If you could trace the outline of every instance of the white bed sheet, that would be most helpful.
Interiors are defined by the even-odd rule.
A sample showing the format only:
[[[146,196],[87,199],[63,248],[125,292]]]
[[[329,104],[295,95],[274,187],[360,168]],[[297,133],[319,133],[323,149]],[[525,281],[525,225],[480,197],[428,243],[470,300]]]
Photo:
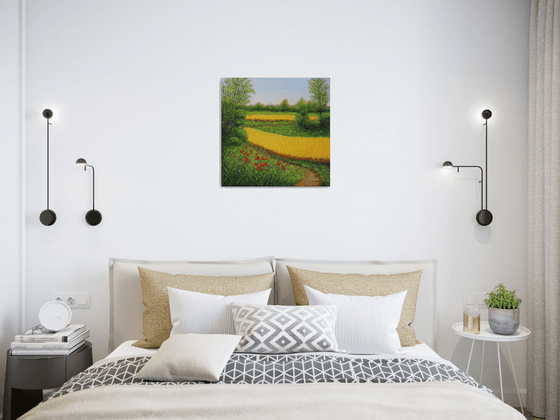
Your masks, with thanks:
[[[363,355],[356,355],[356,357],[385,357],[389,356],[398,357],[418,357],[430,359],[443,360],[438,354],[425,343],[421,343],[411,347],[401,347],[398,354],[390,355],[377,355],[373,356]],[[145,349],[132,346],[132,344],[137,340],[129,340],[121,344],[103,360],[114,359],[138,356],[150,356],[156,353],[157,349]]]

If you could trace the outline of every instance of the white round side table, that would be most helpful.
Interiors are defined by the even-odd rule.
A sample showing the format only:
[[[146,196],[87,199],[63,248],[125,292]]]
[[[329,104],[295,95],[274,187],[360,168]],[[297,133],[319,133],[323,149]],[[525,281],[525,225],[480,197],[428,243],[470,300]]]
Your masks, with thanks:
[[[482,321],[480,324],[480,334],[475,334],[463,331],[463,322],[460,322],[453,324],[452,328],[457,335],[467,338],[472,339],[472,343],[467,366],[466,373],[468,374],[474,346],[476,340],[482,341],[483,345],[483,350],[481,366],[481,373],[480,380],[482,380],[485,345],[486,341],[496,342],[497,347],[498,361],[500,380],[501,398],[503,402],[504,400],[500,355],[499,344],[502,343],[506,343],[510,359],[514,379],[519,400],[522,413],[524,413],[519,390],[516,378],[513,361],[509,347],[510,342],[522,341],[528,339],[530,334],[530,330],[524,327],[520,326],[517,332],[512,335],[500,335],[493,332],[490,327],[488,321]]]

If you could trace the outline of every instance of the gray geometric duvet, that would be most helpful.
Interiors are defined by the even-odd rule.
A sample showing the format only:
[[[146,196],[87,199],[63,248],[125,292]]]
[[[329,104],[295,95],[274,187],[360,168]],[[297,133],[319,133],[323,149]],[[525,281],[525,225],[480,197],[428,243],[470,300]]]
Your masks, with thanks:
[[[328,354],[262,355],[241,353],[232,355],[217,384],[233,384],[313,383],[322,382],[355,383],[397,383],[443,381],[454,381],[468,384],[494,395],[490,389],[477,383],[474,379],[458,369],[436,361],[417,358],[402,358],[396,357],[376,359],[353,357],[337,354]],[[69,393],[92,387],[118,385],[173,385],[202,384],[206,382],[159,382],[135,380],[134,376],[150,360],[151,356],[141,356],[117,360],[97,367],[93,367],[77,375],[63,385],[58,391],[51,395],[50,399]]]

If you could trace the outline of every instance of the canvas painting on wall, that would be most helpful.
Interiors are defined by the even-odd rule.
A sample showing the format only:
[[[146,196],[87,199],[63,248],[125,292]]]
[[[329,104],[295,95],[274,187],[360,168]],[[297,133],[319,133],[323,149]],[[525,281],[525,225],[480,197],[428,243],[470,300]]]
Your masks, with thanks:
[[[222,186],[330,186],[330,78],[221,78],[221,108]]]

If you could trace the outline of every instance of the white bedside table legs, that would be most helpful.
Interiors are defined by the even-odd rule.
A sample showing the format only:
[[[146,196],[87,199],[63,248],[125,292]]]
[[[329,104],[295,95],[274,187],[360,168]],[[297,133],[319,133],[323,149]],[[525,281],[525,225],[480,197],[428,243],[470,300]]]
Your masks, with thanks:
[[[483,345],[482,354],[481,363],[481,367],[480,382],[482,382],[483,374],[484,357],[485,349],[485,341],[482,341]],[[474,339],[473,342],[474,344]]]
[[[524,411],[516,377],[513,361],[509,347],[509,343],[506,342],[510,359],[511,367],[517,392],[521,410],[522,414],[524,414]],[[503,383],[501,365],[501,360],[500,353],[499,342],[496,342],[497,346],[498,363],[499,369],[500,382],[501,398],[503,402],[504,400]],[[480,383],[482,383],[483,368],[485,351],[485,341],[482,341],[483,345],[482,353],[481,366]],[[473,338],[466,371],[468,375],[473,351],[475,341]]]
[[[503,389],[502,379],[501,362],[500,357],[499,342],[496,342],[497,346],[498,364],[499,368],[500,384],[501,394],[502,402],[504,402],[504,398]]]
[[[508,351],[510,357],[510,361],[512,366],[512,372],[514,377],[514,381],[516,386],[516,388],[518,395],[519,400],[522,413],[523,414],[524,414],[520,394],[517,383],[515,371],[513,366],[513,362],[509,346],[509,343],[507,343]]]
[[[472,356],[475,341],[473,338],[471,348],[469,356],[469,358],[467,366],[466,373],[468,374],[469,369]],[[484,356],[484,353],[483,354]]]

